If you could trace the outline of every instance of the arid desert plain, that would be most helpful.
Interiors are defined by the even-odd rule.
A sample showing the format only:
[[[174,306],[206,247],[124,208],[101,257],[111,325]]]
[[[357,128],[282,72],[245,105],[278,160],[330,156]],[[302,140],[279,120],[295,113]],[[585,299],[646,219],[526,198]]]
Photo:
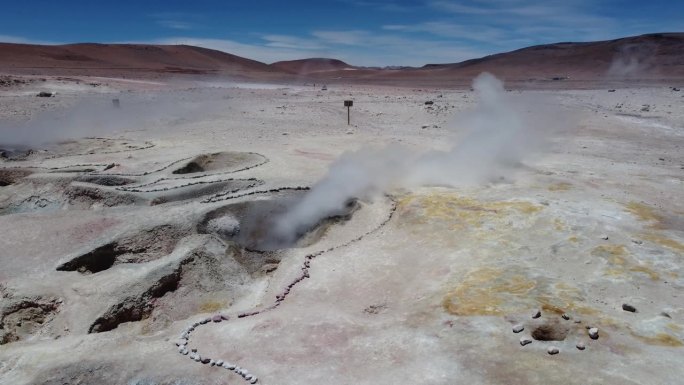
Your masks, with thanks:
[[[19,75],[0,91],[0,119],[20,145],[4,145],[0,173],[0,384],[677,384],[684,378],[684,100],[679,83],[647,85],[615,82],[608,87],[512,87],[488,73],[470,79],[465,87],[418,87],[352,83],[276,82],[236,82],[212,78],[187,80]],[[344,100],[353,100],[348,126]],[[35,97],[40,91],[57,92],[54,97]]]

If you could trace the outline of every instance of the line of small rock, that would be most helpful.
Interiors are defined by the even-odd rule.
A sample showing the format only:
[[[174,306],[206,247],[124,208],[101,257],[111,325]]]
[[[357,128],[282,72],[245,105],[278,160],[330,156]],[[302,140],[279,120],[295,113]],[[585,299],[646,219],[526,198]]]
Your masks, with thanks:
[[[216,366],[233,371],[251,384],[255,384],[259,381],[256,376],[250,373],[246,369],[232,363],[220,359],[216,360],[206,357],[202,357],[196,348],[188,349],[190,334],[200,326],[212,322],[217,323],[230,320],[230,316],[222,314],[218,314],[195,322],[182,331],[179,339],[176,343],[178,351],[181,355],[187,355],[191,360],[212,366]],[[386,225],[393,217],[397,208],[396,202],[392,197],[388,196],[392,203],[392,207],[386,219],[375,228],[341,245],[334,246],[305,256],[303,264],[301,268],[302,273],[285,288],[280,294],[276,295],[276,300],[271,306],[258,310],[247,312],[239,313],[236,318],[244,318],[254,316],[276,309],[285,299],[289,294],[293,287],[306,278],[310,278],[309,271],[312,260],[321,255],[340,248],[346,247],[361,240],[367,236],[377,231]]]
[[[183,177],[162,177],[150,182],[133,186],[130,186],[137,188],[144,187],[168,180],[185,180],[196,179],[211,176],[230,174],[241,172],[266,164],[270,161],[267,157],[261,154],[252,152],[248,152],[247,154],[256,155],[262,157],[263,161],[257,164],[245,167],[240,169],[216,173],[203,173],[200,175],[195,175]],[[103,174],[101,175],[124,176],[144,176],[163,171],[174,165],[183,161],[195,158],[195,156],[192,156],[175,161],[168,165],[160,169],[140,174]]]
[[[311,188],[307,186],[297,186],[293,187],[280,187],[267,190],[259,190],[236,195],[224,196],[232,193],[226,192],[215,194],[216,195],[199,202],[202,203],[213,203],[228,200],[235,199],[247,196],[262,194],[276,193],[284,191],[307,191]]]
[[[114,188],[119,191],[142,193],[149,193],[154,192],[167,191],[190,186],[196,185],[217,183],[235,181],[251,181],[256,182],[245,187],[232,190],[227,193],[234,193],[238,191],[255,187],[265,183],[255,178],[241,179],[229,178],[220,180],[204,181],[193,182],[181,185],[147,190],[140,190],[139,187],[141,186],[136,186],[135,188],[123,186],[118,187]]]
[[[191,156],[174,161],[163,167],[152,171],[148,171],[141,173],[103,173],[95,174],[93,175],[112,176],[123,176],[136,177],[145,176],[159,172],[163,171],[181,162],[189,160],[195,157]]]
[[[85,167],[105,167],[109,164],[77,164],[75,165],[71,165],[55,167],[33,166],[20,166],[4,167],[0,167],[1,170],[10,169],[37,169],[50,170],[50,171],[66,169],[70,168]]]

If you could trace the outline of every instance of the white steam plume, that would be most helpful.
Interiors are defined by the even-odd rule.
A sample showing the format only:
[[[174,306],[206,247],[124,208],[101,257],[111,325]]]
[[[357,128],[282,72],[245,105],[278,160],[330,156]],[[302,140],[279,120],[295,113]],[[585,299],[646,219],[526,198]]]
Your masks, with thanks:
[[[620,78],[635,77],[643,75],[652,69],[653,61],[657,48],[654,44],[649,44],[643,43],[641,44],[628,44],[620,47],[611,64],[607,72],[608,77],[616,77]]]
[[[135,94],[131,93],[91,95],[73,100],[71,106],[37,114],[26,121],[8,120],[0,120],[0,148],[6,145],[16,145],[33,148],[53,144],[64,140],[79,139],[84,137],[120,134],[126,131],[161,128],[167,130],[177,122],[185,122],[226,109],[227,101],[216,95],[226,93],[218,89],[216,92],[197,95],[190,91],[182,91],[171,93],[145,93]],[[120,108],[115,108],[112,101],[115,97],[120,100]]]
[[[474,80],[473,87],[479,98],[479,103],[475,110],[465,116],[457,125],[461,138],[449,151],[432,151],[417,153],[398,146],[389,146],[378,149],[364,149],[344,154],[332,164],[327,175],[320,181],[293,207],[274,221],[273,236],[279,239],[294,242],[299,234],[308,230],[324,218],[344,212],[345,203],[354,198],[367,198],[397,187],[411,187],[423,185],[440,185],[459,186],[480,184],[510,173],[524,158],[533,154],[544,144],[552,128],[557,129],[564,117],[557,108],[542,100],[529,100],[521,96],[515,100],[505,92],[502,82],[489,73],[483,73]]]

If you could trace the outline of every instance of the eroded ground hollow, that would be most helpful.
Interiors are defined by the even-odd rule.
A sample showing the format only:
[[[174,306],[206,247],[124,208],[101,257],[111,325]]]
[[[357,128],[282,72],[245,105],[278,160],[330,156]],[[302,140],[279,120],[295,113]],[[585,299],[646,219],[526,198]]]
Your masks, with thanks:
[[[0,169],[0,187],[7,186],[17,183],[18,181],[32,173],[32,171],[24,169],[6,168],[8,169]]]
[[[136,180],[117,176],[105,175],[85,175],[74,179],[79,182],[83,182],[95,184],[105,186],[121,186],[129,184],[136,182]]]
[[[28,339],[35,335],[40,334],[45,325],[49,323],[58,311],[60,302],[54,298],[49,298],[35,297],[33,298],[26,298],[10,302],[0,307],[0,345],[12,342]]]
[[[62,271],[77,271],[83,274],[90,274],[106,270],[116,264],[125,263],[143,263],[158,259],[172,252],[178,241],[190,233],[187,229],[171,225],[161,225],[98,247],[84,254],[78,256],[58,266],[55,270]]]
[[[296,247],[305,247],[316,243],[332,225],[348,220],[360,206],[355,199],[348,201],[342,210],[322,218],[318,223],[307,228],[298,229],[293,237],[281,237],[274,230],[276,220],[301,200],[303,196],[303,192],[290,192],[288,193],[279,193],[265,198],[252,201],[231,204],[209,212],[198,225],[198,232],[203,233],[215,234],[225,240],[234,242],[248,251],[272,251]]]
[[[187,174],[211,171],[225,169],[233,170],[257,165],[263,161],[263,156],[253,153],[233,152],[220,152],[200,155],[191,160],[183,166],[173,171],[173,174]]]

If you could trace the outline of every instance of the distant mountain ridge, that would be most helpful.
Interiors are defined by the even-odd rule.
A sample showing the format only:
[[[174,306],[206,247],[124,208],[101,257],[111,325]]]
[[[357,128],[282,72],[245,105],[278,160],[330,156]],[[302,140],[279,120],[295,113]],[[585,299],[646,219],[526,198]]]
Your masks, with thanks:
[[[334,58],[314,58],[284,61],[268,64],[216,50],[186,45],[109,44],[85,43],[49,46],[24,44],[0,43],[0,73],[17,74],[104,76],[161,77],[173,75],[212,75],[271,81],[301,81],[302,78],[328,82],[358,82],[400,84],[432,84],[437,85],[462,82],[486,71],[508,80],[520,81],[577,79],[591,81],[606,79],[633,78],[657,80],[670,79],[684,79],[684,33],[656,33],[604,41],[575,43],[567,42],[539,45],[455,63],[427,64],[419,68],[398,66],[378,67],[358,67]]]
[[[249,76],[260,75],[276,75],[281,72],[264,63],[216,50],[186,45],[107,44],[91,43],[82,43],[62,45],[39,45],[0,43],[0,71],[17,73],[101,75],[107,72],[173,74],[228,74]]]

